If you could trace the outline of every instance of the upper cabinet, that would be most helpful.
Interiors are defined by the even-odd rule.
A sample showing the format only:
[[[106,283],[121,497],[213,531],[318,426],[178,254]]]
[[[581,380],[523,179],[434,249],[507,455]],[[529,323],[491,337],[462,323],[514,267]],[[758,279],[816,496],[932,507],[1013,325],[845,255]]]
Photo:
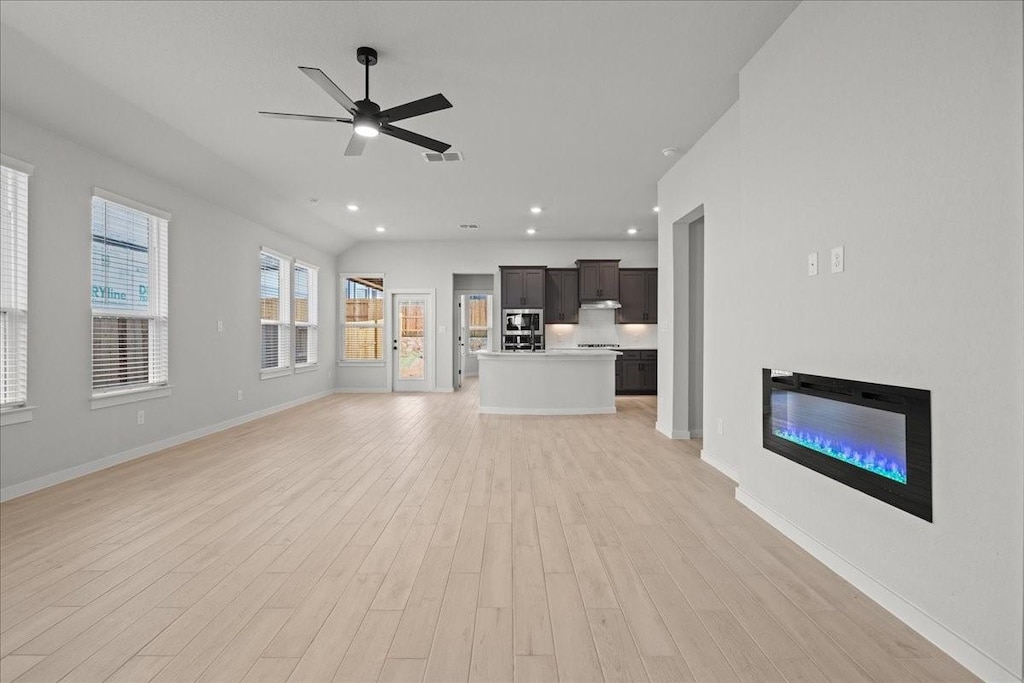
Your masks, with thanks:
[[[619,270],[619,299],[621,306],[617,313],[617,323],[657,323],[657,269],[645,268]]]
[[[545,302],[546,266],[501,266],[501,300],[503,309],[515,309],[520,308],[541,309],[545,308]]]
[[[619,260],[576,260],[579,272],[579,302],[585,302],[605,300],[617,300],[619,296]]]
[[[579,273],[577,269],[561,268],[547,268],[546,289],[545,323],[551,324],[564,323],[578,323],[579,315],[579,298],[578,294],[579,282]]]

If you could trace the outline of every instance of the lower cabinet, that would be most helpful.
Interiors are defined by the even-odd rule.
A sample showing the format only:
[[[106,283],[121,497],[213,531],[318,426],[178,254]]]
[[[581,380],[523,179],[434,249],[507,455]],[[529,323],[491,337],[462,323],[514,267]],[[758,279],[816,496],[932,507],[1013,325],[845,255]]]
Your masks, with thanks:
[[[657,394],[657,350],[626,350],[616,359],[615,372],[616,394],[629,395]]]

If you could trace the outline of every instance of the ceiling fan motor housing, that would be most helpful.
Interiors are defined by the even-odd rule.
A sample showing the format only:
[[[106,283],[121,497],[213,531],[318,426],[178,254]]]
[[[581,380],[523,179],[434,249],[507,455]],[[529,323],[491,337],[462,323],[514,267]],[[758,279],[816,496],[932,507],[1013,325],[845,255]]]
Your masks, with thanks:
[[[370,47],[363,46],[357,49],[357,61],[364,66],[372,66],[376,64],[378,60],[378,54],[376,50]]]

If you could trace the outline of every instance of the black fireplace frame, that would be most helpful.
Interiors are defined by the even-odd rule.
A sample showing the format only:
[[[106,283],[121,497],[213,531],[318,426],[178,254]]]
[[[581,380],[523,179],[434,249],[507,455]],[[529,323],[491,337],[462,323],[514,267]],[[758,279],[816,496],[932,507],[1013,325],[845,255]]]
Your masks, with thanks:
[[[762,372],[763,404],[763,447],[775,453],[927,521],[932,522],[932,485],[930,391],[885,385],[792,372],[773,371],[765,368]],[[907,484],[902,484],[775,435],[771,426],[771,391],[773,387],[779,389],[877,409],[905,415],[906,438]]]

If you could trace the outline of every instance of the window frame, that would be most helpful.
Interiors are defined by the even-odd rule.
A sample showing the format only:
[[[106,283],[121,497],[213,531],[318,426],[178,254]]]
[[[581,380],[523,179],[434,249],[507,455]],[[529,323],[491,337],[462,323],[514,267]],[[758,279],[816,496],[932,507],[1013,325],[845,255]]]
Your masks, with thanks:
[[[293,356],[292,360],[296,372],[316,369],[319,365],[319,323],[318,319],[319,299],[318,287],[319,279],[319,267],[299,259],[292,259],[292,315],[293,323],[292,336]],[[300,268],[308,272],[307,321],[296,321],[297,304],[299,300],[296,295],[297,289],[295,285],[296,273]],[[297,363],[296,345],[298,338],[298,332],[300,328],[307,330],[306,351],[307,362]]]
[[[491,347],[493,336],[493,294],[477,293],[466,295],[467,302],[471,299],[477,299],[481,298],[485,301],[486,307],[486,316],[487,324],[484,326],[474,326],[469,321],[469,311],[466,312],[467,320],[466,329],[468,334],[465,341],[468,355],[474,356],[482,351],[488,351]],[[486,342],[484,348],[477,350],[470,349],[470,342],[472,338],[472,331],[481,329],[486,330],[487,334],[484,338]]]
[[[4,357],[13,358],[13,375],[20,381],[15,388],[16,394],[13,399],[0,404],[0,426],[32,421],[34,406],[29,405],[29,360],[28,337],[29,318],[28,239],[28,211],[30,179],[35,169],[32,165],[4,154],[0,154],[0,166],[12,174],[17,182],[11,190],[19,195],[24,194],[24,207],[16,206],[11,222],[12,232],[10,236],[14,252],[11,260],[17,271],[23,270],[24,276],[11,278],[12,289],[10,296],[13,306],[0,309],[5,315],[11,315],[10,336],[5,335],[2,343],[6,348],[0,348]],[[0,368],[0,372],[11,372],[10,368]]]
[[[339,273],[338,288],[338,329],[337,366],[342,367],[384,367],[387,363],[388,356],[386,347],[390,324],[390,305],[386,274],[382,272],[349,272]],[[381,359],[345,359],[346,306],[345,285],[347,280],[354,279],[382,279],[381,297],[382,301],[382,320],[379,326],[382,337]]]
[[[170,395],[169,300],[168,272],[169,264],[169,230],[171,213],[94,186],[89,206],[90,226],[90,246],[92,241],[92,213],[95,198],[146,215],[149,220],[147,252],[149,260],[148,296],[149,310],[143,315],[135,312],[94,307],[90,299],[90,373],[91,409],[103,408],[151,398],[162,398]],[[147,382],[96,388],[92,367],[95,361],[93,329],[98,318],[111,317],[150,320],[148,331],[148,359]],[[94,266],[90,249],[90,284]]]
[[[260,309],[260,335],[259,370],[261,379],[267,379],[294,374],[294,338],[292,334],[293,310],[293,258],[264,245],[259,251],[260,269],[260,280],[258,284],[260,291],[258,302]],[[278,315],[277,319],[263,318],[262,275],[262,261],[264,254],[278,260],[279,264],[278,287]],[[278,325],[278,359],[284,353],[287,362],[271,368],[263,368],[263,327],[270,325]],[[287,340],[282,341],[281,336],[283,330],[287,333]],[[287,302],[288,310],[284,312],[282,302]]]

